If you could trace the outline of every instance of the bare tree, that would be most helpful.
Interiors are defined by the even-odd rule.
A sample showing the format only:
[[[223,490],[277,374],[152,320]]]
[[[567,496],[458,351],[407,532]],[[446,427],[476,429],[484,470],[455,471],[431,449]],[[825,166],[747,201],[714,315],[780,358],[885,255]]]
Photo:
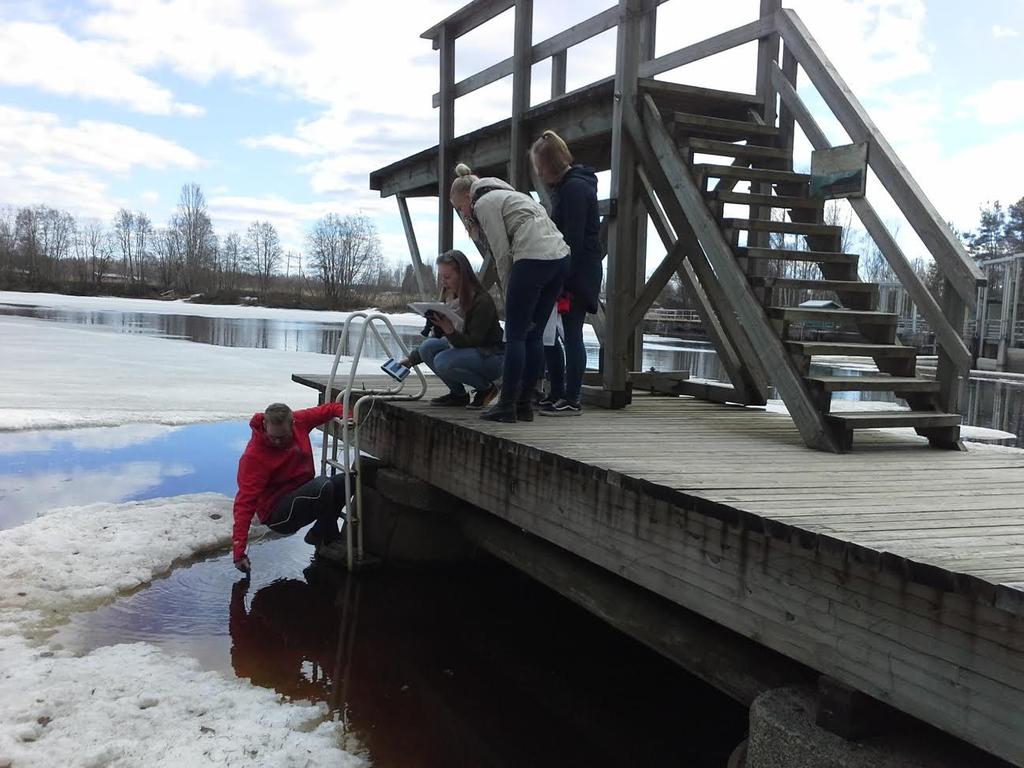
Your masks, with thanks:
[[[122,208],[115,215],[112,226],[113,238],[119,250],[122,261],[122,270],[124,286],[127,290],[130,281],[134,280],[134,261],[133,256],[135,244],[134,231],[134,214],[129,210]]]
[[[265,296],[269,289],[270,279],[278,268],[281,260],[282,251],[278,234],[273,224],[267,221],[255,221],[247,228],[246,239],[247,257],[258,277],[260,294]]]
[[[136,269],[134,279],[140,283],[145,283],[146,278],[145,270],[153,229],[150,218],[144,213],[140,211],[135,213],[133,218],[134,228],[134,245],[135,265]]]
[[[75,239],[75,250],[85,280],[98,286],[107,272],[112,255],[112,248],[111,237],[99,221],[94,220],[86,222],[78,228],[77,235]]]
[[[205,198],[198,184],[191,183],[183,186],[177,210],[170,220],[169,229],[174,233],[170,243],[176,253],[176,262],[179,266],[177,280],[183,290],[190,292],[198,287],[205,272],[209,271],[213,265],[216,249],[216,238],[209,215]]]
[[[243,270],[244,264],[244,256],[242,240],[238,232],[231,232],[225,237],[220,249],[220,270],[222,277],[222,286],[227,288],[234,289],[238,288],[239,277]]]
[[[323,287],[325,297],[334,300],[353,293],[357,285],[364,283],[375,276],[381,261],[380,245],[375,226],[369,218],[363,215],[353,215],[342,217],[332,213],[321,218],[307,236],[307,247],[310,253],[310,259]]]
[[[4,207],[0,212],[0,271],[9,271],[14,265],[17,241],[14,209]]]

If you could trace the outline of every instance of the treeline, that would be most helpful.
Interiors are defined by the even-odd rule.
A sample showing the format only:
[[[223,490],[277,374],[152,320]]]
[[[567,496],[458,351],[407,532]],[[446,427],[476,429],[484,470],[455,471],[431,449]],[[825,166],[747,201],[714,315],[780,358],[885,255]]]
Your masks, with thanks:
[[[411,268],[389,266],[383,258],[375,224],[364,215],[325,214],[307,233],[302,252],[285,251],[275,226],[269,221],[253,221],[245,231],[219,235],[213,227],[204,194],[197,183],[183,186],[177,207],[164,227],[155,226],[147,213],[120,209],[110,222],[74,218],[70,213],[44,205],[0,210],[0,288],[144,296],[203,296],[204,301],[235,302],[249,298],[268,305],[343,308],[369,304],[400,305],[416,291]]]

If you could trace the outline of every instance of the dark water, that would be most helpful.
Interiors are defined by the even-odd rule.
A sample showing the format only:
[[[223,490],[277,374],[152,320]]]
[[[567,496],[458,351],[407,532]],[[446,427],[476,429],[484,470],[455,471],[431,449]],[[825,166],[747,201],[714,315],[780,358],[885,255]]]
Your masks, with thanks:
[[[311,564],[309,547],[295,537],[258,540],[249,547],[254,570],[251,582],[240,578],[226,554],[181,567],[146,588],[93,612],[75,615],[55,640],[77,652],[120,642],[146,641],[199,660],[204,667],[235,675],[293,698],[327,702],[354,738],[348,746],[381,767],[532,766],[722,766],[745,732],[746,711],[566,600],[489,558],[437,569],[373,571],[351,579],[341,570]],[[70,493],[62,503],[113,502],[205,491],[233,494],[235,464],[249,427],[241,422],[172,428],[149,426],[0,434],[0,488],[20,480],[23,488],[16,515],[8,515],[10,496],[0,498],[0,528],[17,524],[54,505],[48,486],[96,487],[87,500]],[[149,484],[137,482],[140,462],[178,469],[146,475]]]

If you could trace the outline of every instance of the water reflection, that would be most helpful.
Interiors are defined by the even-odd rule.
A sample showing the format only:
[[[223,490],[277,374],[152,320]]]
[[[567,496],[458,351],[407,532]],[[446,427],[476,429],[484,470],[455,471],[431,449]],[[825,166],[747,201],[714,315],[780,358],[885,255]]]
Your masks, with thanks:
[[[20,524],[41,513],[65,506],[79,506],[97,502],[114,503],[209,491],[234,494],[236,463],[249,434],[249,427],[240,421],[166,428],[158,425],[130,425],[118,427],[22,432],[0,432],[0,529]]]
[[[308,548],[297,537],[257,545],[253,583],[237,579],[225,557],[196,563],[111,606],[75,618],[58,639],[79,650],[114,642],[144,640],[197,658],[208,668],[224,671],[292,697],[326,702],[345,722],[356,743],[378,767],[678,765],[720,767],[745,730],[745,710],[570,603],[496,562],[484,561],[437,569],[369,572],[351,581],[343,571],[308,564]]]

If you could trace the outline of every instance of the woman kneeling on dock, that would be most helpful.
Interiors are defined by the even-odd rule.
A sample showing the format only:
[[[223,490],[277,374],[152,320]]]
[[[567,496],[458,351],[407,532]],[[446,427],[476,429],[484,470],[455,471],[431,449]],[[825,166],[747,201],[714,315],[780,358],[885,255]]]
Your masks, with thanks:
[[[467,258],[461,251],[453,250],[440,255],[437,260],[439,275],[446,295],[457,299],[457,311],[464,318],[463,330],[457,331],[450,320],[435,313],[431,315],[435,336],[425,340],[400,363],[408,368],[424,362],[448,387],[449,393],[431,400],[431,404],[441,406],[466,406],[472,408],[482,408],[490,403],[498,391],[494,383],[501,375],[504,358],[501,328],[494,300],[482,286]],[[476,389],[471,400],[465,389],[466,384]]]
[[[504,181],[496,178],[478,179],[465,164],[458,164],[450,196],[452,205],[459,211],[472,236],[482,233],[490,249],[505,291],[505,353],[501,394],[498,402],[482,414],[482,418],[499,422],[533,421],[532,393],[544,366],[543,332],[568,273],[569,265],[569,248],[543,208],[530,196],[516,191]]]

